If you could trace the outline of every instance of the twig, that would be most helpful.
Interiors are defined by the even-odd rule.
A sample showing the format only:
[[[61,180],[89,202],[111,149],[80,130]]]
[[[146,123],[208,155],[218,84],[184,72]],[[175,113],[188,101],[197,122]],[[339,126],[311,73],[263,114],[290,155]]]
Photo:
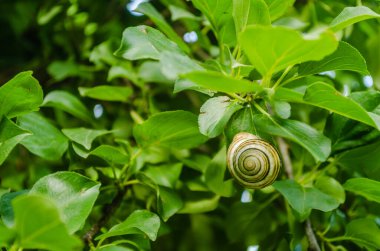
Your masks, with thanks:
[[[309,250],[316,251],[321,251],[321,248],[320,248],[313,230],[311,224],[310,219],[307,219],[306,222],[305,229],[306,233],[309,243]]]
[[[287,143],[285,142],[283,138],[277,138],[277,140],[279,147],[280,152],[282,156],[284,168],[288,178],[290,179],[294,179],[292,163],[289,154],[289,147]]]
[[[105,205],[105,206],[102,211],[102,216],[97,223],[94,224],[91,228],[82,238],[87,244],[92,245],[92,241],[94,237],[100,230],[103,226],[105,226],[110,219],[114,214],[119,207],[127,190],[126,186],[122,189],[119,189],[118,192],[110,204]]]

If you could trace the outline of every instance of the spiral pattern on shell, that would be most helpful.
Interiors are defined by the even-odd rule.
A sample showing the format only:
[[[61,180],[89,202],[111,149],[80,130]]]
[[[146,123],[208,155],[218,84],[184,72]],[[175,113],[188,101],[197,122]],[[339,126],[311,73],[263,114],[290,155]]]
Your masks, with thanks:
[[[227,156],[227,162],[228,168],[232,176],[243,186],[249,188],[258,189],[263,188],[272,184],[279,174],[281,163],[279,155],[275,148],[269,143],[249,133],[244,132],[236,134],[228,149]]]

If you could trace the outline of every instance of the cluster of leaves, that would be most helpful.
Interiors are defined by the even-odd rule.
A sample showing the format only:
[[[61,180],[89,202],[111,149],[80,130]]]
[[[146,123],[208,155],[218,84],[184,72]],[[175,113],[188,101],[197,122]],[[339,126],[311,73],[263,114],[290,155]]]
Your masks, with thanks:
[[[16,10],[17,15],[3,14],[1,21],[11,25],[6,35],[19,41],[35,30],[37,45],[21,42],[21,51],[28,52],[47,46],[43,53],[30,60],[9,50],[11,61],[0,61],[0,66],[10,72],[35,69],[19,73],[0,87],[0,247],[9,250],[35,249],[50,250],[100,250],[104,251],[153,250],[246,250],[251,247],[263,250],[349,250],[360,247],[369,250],[380,250],[379,208],[380,174],[380,93],[374,89],[380,86],[379,37],[379,3],[375,1],[362,1],[226,0],[164,0],[154,3],[142,2],[136,11],[144,17],[126,18],[145,25],[127,27],[123,33],[120,46],[116,50],[114,36],[120,34],[125,21],[113,13],[118,9],[125,14],[125,3],[115,3],[71,0],[60,3],[17,2],[7,7]],[[278,180],[268,188],[252,191],[237,186],[226,171],[226,149],[235,134],[243,131],[253,133],[277,146],[281,153],[285,168]]]

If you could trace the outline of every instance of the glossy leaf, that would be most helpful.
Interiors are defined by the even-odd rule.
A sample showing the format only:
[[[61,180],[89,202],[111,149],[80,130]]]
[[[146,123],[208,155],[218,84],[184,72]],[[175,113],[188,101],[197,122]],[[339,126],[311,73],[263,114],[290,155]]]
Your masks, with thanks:
[[[133,251],[135,250],[127,247],[112,245],[113,244],[105,246],[104,246],[100,248],[97,248],[96,251]]]
[[[119,48],[115,53],[115,55],[120,56],[124,58],[129,60],[148,59],[159,59],[160,53],[164,51],[169,51],[177,53],[181,53],[180,49],[174,42],[170,40],[163,34],[159,31],[153,28],[147,26],[141,25],[143,26],[130,27],[124,30],[122,39],[121,44]]]
[[[355,7],[348,7],[344,8],[342,12],[331,22],[330,27],[333,31],[337,31],[346,28],[346,27],[358,22],[368,19],[373,18],[380,18],[380,14],[378,14],[373,11],[367,7],[365,6],[357,6]]]
[[[245,80],[241,79],[238,79],[223,75],[221,73],[208,71],[209,72],[193,72],[182,75],[186,78],[190,80],[195,83],[201,87],[215,91],[218,91],[228,93],[249,93],[261,91],[262,87],[258,83]]]
[[[335,179],[331,177],[327,176],[320,176],[316,181],[314,185],[317,189],[324,193],[333,197],[340,203],[344,203],[345,201],[345,192],[343,186]]]
[[[23,139],[20,143],[25,147],[31,152],[45,159],[50,160],[59,160],[66,151],[68,147],[68,139],[63,135],[61,131],[57,129],[54,125],[40,114],[38,113],[29,113],[18,118],[18,122],[20,127],[31,132],[33,135],[30,136]]]
[[[331,111],[354,120],[356,120],[379,129],[380,129],[380,117],[375,114],[368,113],[364,108],[354,101],[346,97],[345,97],[331,86],[322,82],[318,82],[313,84],[308,87],[304,96],[304,100],[309,104],[323,108]]]
[[[179,7],[174,5],[169,5],[169,7],[168,7],[171,13],[171,20],[173,21],[185,19],[194,20],[201,20],[201,18],[196,16],[190,12],[185,9]]]
[[[77,173],[65,171],[67,172],[57,172],[43,177],[36,182],[30,191],[30,194],[40,195],[50,199],[52,201],[57,205],[60,216],[59,218],[64,222],[69,232],[70,233],[74,233],[82,227],[91,211],[99,192],[100,184],[85,177]]]
[[[292,180],[285,180],[283,181],[276,181],[273,185],[286,199],[292,208],[303,216],[304,216],[310,213],[311,209],[316,209],[322,211],[327,212],[331,211],[335,209],[339,206],[340,202],[333,197],[328,195],[313,187],[304,187]]]
[[[298,121],[293,120],[273,119],[270,118],[265,115],[254,115],[253,120],[255,125],[258,130],[265,132],[269,134],[287,138],[299,144],[303,147],[310,152],[317,161],[323,161],[327,159],[330,153],[331,149],[331,141],[321,133],[316,130],[308,125]]]
[[[380,141],[360,147],[348,150],[338,155],[337,159],[339,164],[348,170],[355,170],[365,174],[366,176],[376,180],[380,181],[380,155],[378,154],[380,151]]]
[[[128,87],[116,86],[111,86],[101,85],[94,87],[90,88],[80,87],[79,89],[80,95],[84,97],[88,97],[99,100],[110,101],[114,101],[127,102],[129,99],[133,92],[132,88]]]
[[[229,145],[235,135],[240,132],[248,132],[253,134],[258,135],[258,133],[256,129],[254,124],[253,115],[254,115],[252,110],[250,107],[246,107],[236,112],[231,118],[227,124],[225,128],[225,134],[227,142],[227,145]]]
[[[348,180],[347,180],[345,184],[343,185],[345,190],[352,192],[358,195],[360,195],[366,198],[371,201],[376,201],[374,202],[380,203],[380,182],[366,178],[353,178]]]
[[[264,0],[233,0],[233,11],[232,13],[234,20],[236,32],[239,33],[245,29],[249,25],[257,24],[264,25],[269,25],[271,21],[268,6]]]
[[[85,128],[81,127],[81,128],[62,129],[63,134],[67,136],[70,140],[79,144],[86,148],[84,149],[90,150],[93,142],[97,137],[110,133],[110,131],[104,130],[98,130]]]
[[[230,179],[225,181],[224,179],[227,165],[226,162],[226,149],[222,148],[214,157],[206,168],[204,176],[204,180],[206,184],[210,189],[213,192],[218,195],[226,197],[231,197],[235,191],[233,181],[234,180]]]
[[[260,72],[262,76],[270,76],[279,71],[283,70],[288,67],[301,63],[314,60],[320,60],[336,50],[338,43],[336,39],[332,33],[326,32],[321,34],[317,37],[309,38],[303,36],[298,32],[284,27],[250,26],[241,34],[241,45],[245,53],[255,68]]]
[[[188,56],[168,51],[165,51],[160,54],[160,65],[162,73],[169,79],[176,80],[180,75],[185,74],[194,71],[199,71],[203,70],[203,66],[202,68],[197,62],[193,60],[189,57]]]
[[[200,110],[200,114],[198,119],[199,127],[200,132],[210,138],[213,138],[219,135],[223,132],[225,126],[233,114],[237,111],[243,107],[236,102],[231,101],[229,97],[225,96],[218,96],[220,97],[211,98],[206,101],[202,106]]]
[[[199,132],[197,120],[197,116],[189,112],[183,111],[170,111],[168,112],[162,112],[154,115],[142,124],[136,126],[133,133],[138,143],[143,146],[153,145],[157,145],[177,148],[178,149],[182,149],[195,147],[205,142],[208,139]]]
[[[168,36],[168,38],[175,42],[180,48],[186,52],[189,52],[189,48],[178,35],[174,30],[165,20],[161,13],[156,10],[153,6],[153,5],[148,2],[142,2],[142,3],[138,5],[137,11],[142,13],[149,17],[157,26],[160,30]]]
[[[265,1],[267,4],[269,9],[271,20],[275,20],[282,16],[293,4],[296,1],[294,0],[265,0]]]
[[[120,164],[123,165],[128,164],[129,160],[129,156],[119,149],[119,148],[108,145],[101,145],[89,153],[91,154],[90,155],[96,156],[103,159],[112,165],[116,164]]]
[[[346,232],[342,239],[346,239],[347,240],[352,241],[361,247],[363,247],[369,250],[376,250],[380,249],[380,230],[377,224],[373,220],[369,219],[357,219],[352,221],[348,224],[346,228]]]
[[[229,22],[232,18],[231,12],[232,8],[232,0],[192,0],[194,6],[202,12],[207,18],[215,32],[216,32],[221,36],[223,31],[225,31],[225,27]],[[231,27],[228,28],[231,29]]]
[[[0,224],[0,246],[3,247],[8,248],[8,244],[14,239],[15,235],[15,234],[14,230],[6,227]]]
[[[329,55],[322,60],[317,62],[309,62],[301,64],[298,71],[300,75],[309,75],[328,71],[343,70],[359,72],[363,75],[367,75],[369,74],[365,60],[358,50],[346,42],[340,41],[337,49],[333,54]]]
[[[111,237],[116,236],[131,234],[144,234],[148,237],[153,241],[157,239],[157,233],[160,227],[160,221],[159,217],[155,214],[149,211],[145,210],[136,210],[128,216],[126,220],[121,223],[114,226],[106,233],[99,236],[95,239],[103,239]]]
[[[87,122],[91,122],[92,120],[91,114],[80,100],[76,97],[70,93],[65,91],[60,90],[56,90],[47,94],[44,100],[43,105],[43,106],[48,107],[53,107],[57,109],[59,109]]]
[[[5,115],[10,118],[30,112],[37,111],[42,103],[43,99],[43,92],[41,87],[37,79],[32,76],[32,71],[26,71],[18,74],[6,83],[0,87],[0,116]]]
[[[182,164],[178,163],[174,163],[176,164],[169,164],[157,166],[150,166],[146,169],[144,170],[144,174],[148,177],[155,183],[158,185],[163,186],[174,188],[178,180],[182,170]]]
[[[186,90],[192,90],[197,91],[201,93],[205,94],[211,97],[214,96],[215,92],[205,88],[189,80],[185,79],[177,79],[175,83],[173,93],[177,93]]]
[[[180,210],[183,206],[183,201],[182,199],[176,191],[170,188],[162,186],[158,186],[157,193],[157,206],[159,215],[161,216],[164,221],[166,221]]]
[[[15,231],[17,234],[18,245],[25,249],[42,249],[56,251],[71,251],[78,250],[81,245],[81,241],[75,237],[69,235],[65,225],[61,222],[58,210],[54,203],[50,200],[44,197],[36,195],[29,195],[25,196],[21,196],[15,199],[13,203],[15,216]]]
[[[3,163],[10,153],[15,146],[19,143],[25,138],[31,135],[32,134],[28,131],[24,130],[18,126],[12,121],[5,117],[1,118],[0,116],[0,165]]]
[[[12,206],[12,202],[15,198],[28,192],[28,190],[23,190],[15,192],[10,192],[5,194],[0,197],[0,213],[2,221],[7,227],[12,228],[14,224],[14,211]]]
[[[291,107],[289,103],[284,101],[273,101],[272,104],[275,114],[279,116],[279,117],[283,119],[287,119],[290,117],[291,113]]]
[[[194,200],[185,201],[183,206],[178,213],[181,214],[197,214],[209,212],[214,210],[218,207],[219,203],[220,196],[215,195],[209,198],[198,198]]]

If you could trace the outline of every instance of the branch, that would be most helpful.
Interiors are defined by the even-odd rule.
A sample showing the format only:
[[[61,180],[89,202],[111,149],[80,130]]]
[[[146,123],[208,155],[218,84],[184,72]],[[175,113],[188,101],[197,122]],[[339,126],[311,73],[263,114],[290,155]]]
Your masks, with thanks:
[[[92,245],[92,241],[95,235],[99,232],[101,228],[107,224],[110,219],[114,214],[119,207],[122,201],[127,190],[126,186],[125,188],[121,189],[118,190],[118,192],[110,204],[105,205],[102,211],[102,216],[97,223],[94,224],[90,229],[82,238],[87,244]]]
[[[321,251],[321,248],[320,248],[313,230],[311,224],[310,219],[307,219],[305,229],[306,233],[309,243],[309,250],[316,251]]]
[[[284,141],[284,139],[279,137],[277,140],[279,147],[280,152],[282,156],[284,168],[288,178],[290,179],[294,179],[292,163],[289,154],[289,148],[288,144]]]

